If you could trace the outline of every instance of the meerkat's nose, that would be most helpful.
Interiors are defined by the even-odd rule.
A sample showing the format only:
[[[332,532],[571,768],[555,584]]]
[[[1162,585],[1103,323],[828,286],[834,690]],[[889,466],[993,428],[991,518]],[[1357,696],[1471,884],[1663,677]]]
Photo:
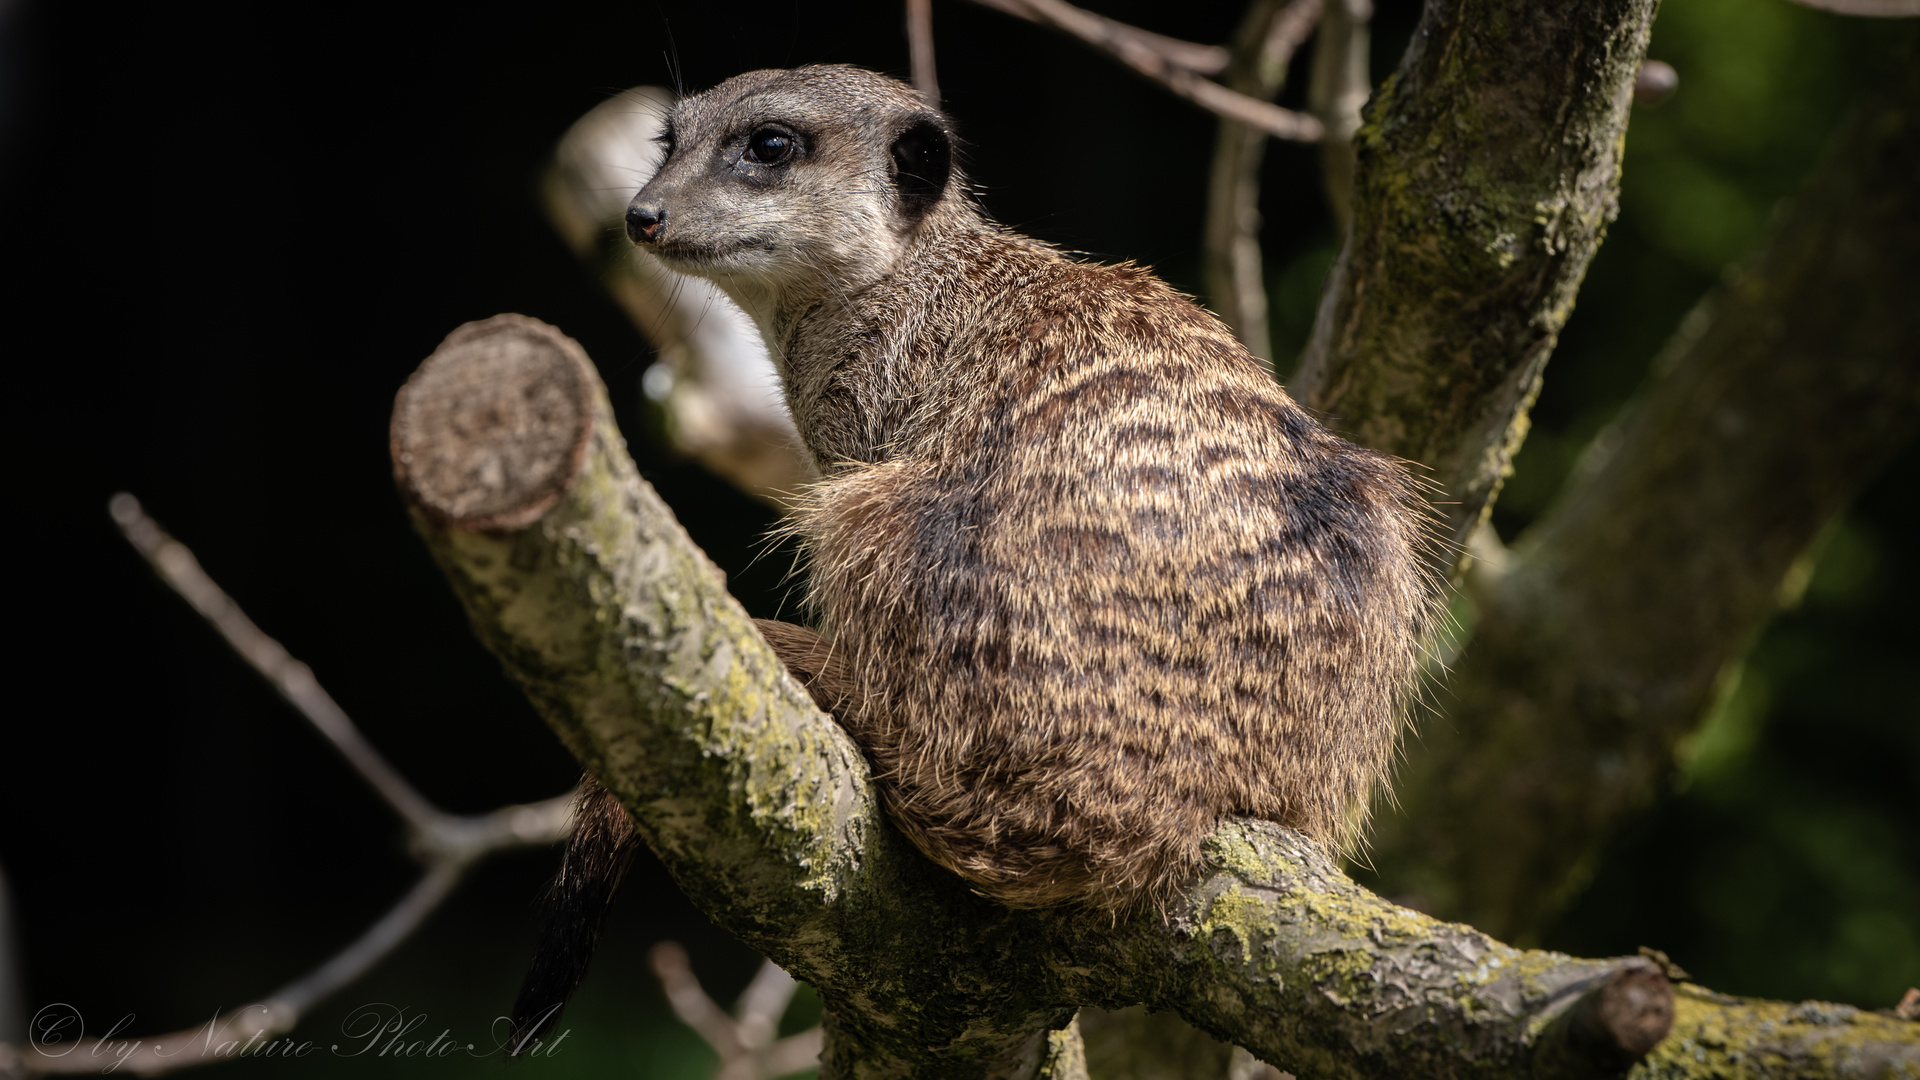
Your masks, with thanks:
[[[652,243],[656,240],[667,215],[664,207],[636,203],[629,206],[625,216],[625,227],[630,240],[636,244]]]

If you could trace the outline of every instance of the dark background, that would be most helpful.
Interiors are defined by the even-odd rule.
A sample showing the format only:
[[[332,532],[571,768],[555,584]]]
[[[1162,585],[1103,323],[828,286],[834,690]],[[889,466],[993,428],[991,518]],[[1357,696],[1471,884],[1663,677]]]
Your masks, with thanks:
[[[832,60],[906,73],[898,5],[795,3],[117,4],[0,0],[0,238],[11,387],[3,399],[13,476],[10,700],[0,725],[0,862],[15,895],[27,1010],[66,1001],[97,1031],[131,1012],[131,1034],[190,1026],[270,990],[329,956],[394,901],[416,875],[384,806],[124,547],[104,511],[111,492],[133,491],[265,628],[306,661],[377,745],[432,799],[463,812],[562,792],[576,769],[472,637],[409,527],[391,485],[385,433],[393,391],[451,328],[505,310],[542,317],[579,339],[599,364],[643,468],[757,615],[780,610],[786,561],[778,551],[756,561],[768,513],[657,444],[638,403],[650,350],[540,217],[533,181],[570,121],[623,88],[647,82],[699,89],[747,69]],[[1675,766],[1674,795],[1624,832],[1546,944],[1593,954],[1660,946],[1717,990],[1887,1007],[1920,973],[1920,717],[1912,681],[1916,459],[1909,450],[1830,537],[1806,598],[1763,636],[1738,692]],[[1579,448],[1632,390],[1662,339],[1812,166],[1837,118],[1914,41],[1912,25],[1843,20],[1771,0],[1667,0],[1652,51],[1680,69],[1680,94],[1633,119],[1621,218],[1593,267],[1496,523],[1510,539],[1547,505]],[[1069,41],[955,0],[936,11],[941,83],[991,211],[1015,227],[1096,256],[1144,261],[1192,292],[1213,122]],[[644,857],[570,1022],[575,1042],[531,1072],[703,1076],[705,1050],[665,1014],[643,963],[652,940],[683,940],[717,996],[729,1001],[757,961],[693,909]],[[301,1036],[330,1040],[353,1006],[384,1001],[472,1041],[509,1002],[532,943],[534,902],[554,855],[533,851],[485,865],[402,952],[304,1022]],[[1303,341],[1334,242],[1309,150],[1272,144],[1263,203],[1280,366]],[[1239,4],[1099,3],[1100,11],[1191,40],[1225,40]],[[482,1064],[322,1059],[218,1066],[229,1075],[360,1068],[468,1071]],[[1376,75],[1390,71],[1414,22],[1414,4],[1383,1],[1376,26]]]

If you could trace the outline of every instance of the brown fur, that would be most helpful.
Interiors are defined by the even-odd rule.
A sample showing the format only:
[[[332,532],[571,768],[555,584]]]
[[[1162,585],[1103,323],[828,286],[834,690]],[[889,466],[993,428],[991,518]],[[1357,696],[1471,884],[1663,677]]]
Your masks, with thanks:
[[[892,817],[927,855],[1009,905],[1079,903],[1116,913],[1159,902],[1193,874],[1205,837],[1225,815],[1248,815],[1285,823],[1342,849],[1355,844],[1397,744],[1435,591],[1421,568],[1425,506],[1400,463],[1336,438],[1299,408],[1218,320],[1138,267],[1084,264],[984,219],[949,159],[950,123],[897,81],[843,66],[749,73],[679,104],[671,115],[672,153],[629,210],[629,231],[673,268],[715,280],[756,319],[776,359],[798,427],[825,478],[804,497],[793,524],[810,553],[810,594],[833,645],[786,640],[781,653],[836,665],[833,711],[869,754]],[[769,129],[792,137],[792,158],[769,166],[745,157],[749,140]]]

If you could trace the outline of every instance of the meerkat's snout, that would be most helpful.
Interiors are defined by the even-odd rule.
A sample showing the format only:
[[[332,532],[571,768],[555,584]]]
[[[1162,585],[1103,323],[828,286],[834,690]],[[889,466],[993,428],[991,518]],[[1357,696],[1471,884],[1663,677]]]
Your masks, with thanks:
[[[652,243],[657,239],[667,215],[664,207],[651,204],[643,204],[636,200],[628,209],[625,216],[625,228],[630,241],[638,245]]]

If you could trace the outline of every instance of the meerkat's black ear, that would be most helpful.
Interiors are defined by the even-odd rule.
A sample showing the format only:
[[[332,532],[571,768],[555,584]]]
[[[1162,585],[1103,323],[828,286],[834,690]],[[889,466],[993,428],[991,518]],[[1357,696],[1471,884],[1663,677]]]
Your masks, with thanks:
[[[916,220],[926,214],[943,196],[952,168],[952,140],[942,123],[933,115],[920,115],[892,142],[891,151],[895,184],[900,194],[902,211],[910,219]]]

